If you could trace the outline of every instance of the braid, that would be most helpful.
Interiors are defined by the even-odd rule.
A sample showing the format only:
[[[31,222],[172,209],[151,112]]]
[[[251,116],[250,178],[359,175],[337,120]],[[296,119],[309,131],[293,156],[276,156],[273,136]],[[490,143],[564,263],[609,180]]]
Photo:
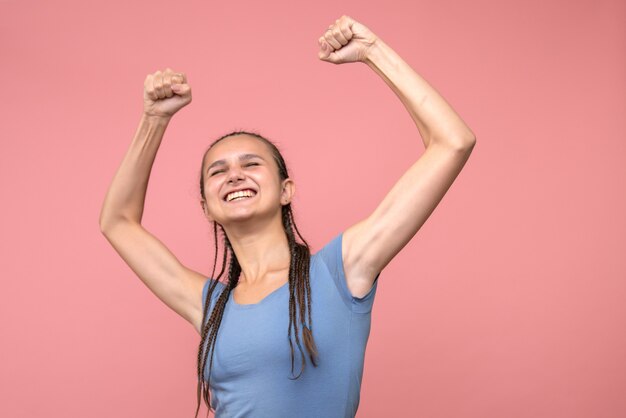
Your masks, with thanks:
[[[237,286],[241,272],[241,267],[223,227],[218,223],[212,220],[215,245],[215,254],[213,270],[204,303],[201,331],[201,339],[198,351],[197,373],[198,377],[196,418],[198,414],[202,397],[208,408],[207,417],[210,410],[214,412],[210,400],[210,384],[214,350],[225,307],[231,292]],[[288,242],[290,254],[289,281],[289,323],[287,335],[291,353],[291,372],[293,376],[295,359],[292,332],[301,355],[301,371],[293,380],[300,377],[304,370],[306,363],[298,331],[298,318],[301,325],[304,344],[314,367],[318,366],[317,359],[318,353],[312,333],[310,270],[310,247],[299,231],[295,223],[290,203],[282,206],[282,222]],[[209,149],[218,142],[229,136],[243,134],[255,137],[265,143],[269,148],[279,169],[280,180],[290,178],[283,158],[274,144],[259,134],[243,131],[235,131],[219,138],[210,145]],[[228,258],[230,258],[227,282],[209,315],[209,308],[214,290],[219,280],[223,276]],[[223,239],[224,251],[221,268],[217,277],[214,276],[218,250],[218,227]],[[206,200],[204,190],[204,155],[200,178],[200,192],[202,200]],[[209,365],[207,381],[203,378],[208,360]],[[297,243],[294,229],[302,242]]]
[[[304,369],[305,365],[305,359],[301,344],[297,327],[297,317],[299,316],[302,327],[302,332],[305,345],[312,363],[316,368],[317,364],[316,358],[318,354],[312,334],[311,328],[306,326],[305,321],[307,317],[305,311],[308,312],[309,325],[311,322],[311,296],[309,270],[310,262],[310,251],[306,240],[304,245],[297,243],[293,231],[292,225],[295,226],[295,222],[292,222],[293,215],[290,205],[285,205],[283,212],[283,221],[290,248],[291,256],[291,262],[289,278],[290,288],[290,300],[289,304],[290,320],[288,331],[288,336],[291,352],[291,372],[293,375],[294,357],[293,345],[291,341],[291,331],[293,327],[295,335],[295,340],[301,354],[302,362],[302,368],[296,379],[300,376]],[[299,315],[296,315],[296,299],[299,306]]]
[[[210,374],[212,369],[213,359],[213,354],[215,347],[215,343],[217,336],[217,332],[221,323],[225,306],[231,292],[237,285],[241,271],[241,268],[229,242],[227,238],[225,240],[231,255],[231,259],[229,269],[229,280],[224,291],[220,295],[217,305],[217,309],[215,331],[212,335],[209,341],[209,345],[211,348],[209,370],[209,384],[210,382]],[[205,401],[210,404],[209,399],[208,390],[205,394]]]
[[[211,280],[215,270],[215,266],[217,258],[217,226],[219,225],[223,237],[223,241],[227,250],[224,253],[221,271],[218,275],[216,280],[212,280],[209,286],[206,297],[204,302],[203,321],[201,336],[201,340],[198,352],[198,377],[196,418],[199,410],[201,395],[209,409],[207,413],[212,409],[210,405],[210,392],[209,392],[211,373],[213,361],[213,353],[218,330],[223,316],[224,308],[228,299],[231,290],[237,285],[241,269],[237,259],[234,255],[229,241],[221,226],[213,221],[215,242],[216,248],[213,272],[210,277]],[[213,291],[217,285],[219,279],[223,274],[229,252],[231,254],[227,284],[221,294],[219,295],[215,305],[207,321],[205,322]],[[210,361],[207,381],[204,380],[203,373],[206,367],[207,357],[210,357]]]
[[[291,372],[293,375],[294,361],[294,350],[291,336],[293,327],[295,335],[295,340],[301,353],[302,365],[301,371],[296,378],[297,379],[300,375],[305,367],[304,354],[300,342],[296,322],[295,294],[298,289],[299,292],[299,281],[295,273],[298,269],[299,266],[297,254],[297,249],[293,233],[290,227],[286,228],[286,233],[289,243],[291,257],[289,273],[289,315],[288,338],[291,354]],[[287,223],[289,224],[287,211],[283,211],[283,223],[285,223],[285,219],[287,219]]]
[[[309,334],[305,334],[305,338],[310,337],[311,341],[312,351],[317,352],[312,335],[311,302],[311,292],[309,276],[310,252],[308,244],[302,236],[299,231],[293,219],[293,213],[290,204],[288,209],[290,217],[290,225],[293,225],[301,241],[303,241],[306,248],[308,252],[308,257],[302,257],[307,263],[305,270],[307,272],[306,276],[306,280],[304,280],[306,286],[308,318],[309,326],[307,330]],[[316,364],[312,356],[311,360],[314,365]]]
[[[198,352],[197,365],[198,380],[197,391],[197,407],[195,415],[197,417],[200,405],[201,392],[208,391],[208,382],[205,388],[205,384],[203,374],[206,358],[206,353],[203,357],[204,351],[204,343],[209,329],[211,321],[205,322],[209,304],[213,291],[217,284],[217,280],[210,283],[207,293],[206,302],[204,305],[203,314],[203,323],[201,326],[201,340]],[[217,226],[215,222],[213,224],[213,230],[215,238],[215,254],[213,266],[213,270],[210,277],[214,277],[215,267],[217,260]],[[222,269],[219,274],[219,276],[223,275],[225,259],[222,264]]]

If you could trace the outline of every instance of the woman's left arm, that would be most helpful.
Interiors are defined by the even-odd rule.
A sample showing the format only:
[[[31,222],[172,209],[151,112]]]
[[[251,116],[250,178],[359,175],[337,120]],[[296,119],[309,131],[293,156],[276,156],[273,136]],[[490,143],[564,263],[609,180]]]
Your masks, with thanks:
[[[346,229],[343,236],[342,253],[347,284],[354,297],[362,297],[370,290],[376,276],[414,236],[437,206],[467,161],[476,143],[476,136],[440,94],[418,74],[390,47],[363,25],[344,15],[333,24],[320,39],[320,59],[337,64],[349,62],[364,62],[385,80],[406,107],[415,123],[425,145],[425,150],[418,160],[403,174],[370,216]]]

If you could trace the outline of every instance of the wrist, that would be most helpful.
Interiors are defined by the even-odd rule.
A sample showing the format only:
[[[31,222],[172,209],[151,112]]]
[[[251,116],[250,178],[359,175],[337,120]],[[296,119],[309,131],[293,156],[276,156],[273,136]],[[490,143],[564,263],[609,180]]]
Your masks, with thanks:
[[[378,60],[381,55],[381,50],[383,42],[380,38],[377,38],[369,47],[366,51],[365,58],[364,56],[363,62],[369,65],[373,64],[373,60],[374,61]]]
[[[150,123],[159,124],[168,124],[172,117],[172,115],[156,115],[144,112],[143,111],[141,119],[146,122]]]
[[[381,68],[384,62],[392,59],[392,51],[387,44],[386,44],[378,37],[375,42],[368,48],[365,58],[363,62],[369,66],[373,68]]]

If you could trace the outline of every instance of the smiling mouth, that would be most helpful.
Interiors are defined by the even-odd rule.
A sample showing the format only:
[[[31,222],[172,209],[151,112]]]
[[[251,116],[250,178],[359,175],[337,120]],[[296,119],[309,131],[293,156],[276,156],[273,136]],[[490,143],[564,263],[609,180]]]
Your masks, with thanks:
[[[229,200],[224,201],[227,203],[233,203],[241,201],[248,200],[253,198],[258,194],[256,193],[255,193],[251,196],[242,196]]]
[[[245,197],[241,197],[235,198],[231,200],[226,202],[227,203],[234,203],[239,201],[248,200],[254,197],[255,196],[249,196],[251,197],[243,196]]]

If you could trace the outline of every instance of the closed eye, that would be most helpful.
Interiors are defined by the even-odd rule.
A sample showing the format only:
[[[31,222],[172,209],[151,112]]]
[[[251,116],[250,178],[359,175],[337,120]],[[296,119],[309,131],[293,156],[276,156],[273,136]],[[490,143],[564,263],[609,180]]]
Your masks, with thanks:
[[[260,163],[252,162],[245,165],[246,167],[256,165],[258,166],[259,164]],[[225,171],[223,170],[216,170],[209,176],[212,176],[216,174]]]

